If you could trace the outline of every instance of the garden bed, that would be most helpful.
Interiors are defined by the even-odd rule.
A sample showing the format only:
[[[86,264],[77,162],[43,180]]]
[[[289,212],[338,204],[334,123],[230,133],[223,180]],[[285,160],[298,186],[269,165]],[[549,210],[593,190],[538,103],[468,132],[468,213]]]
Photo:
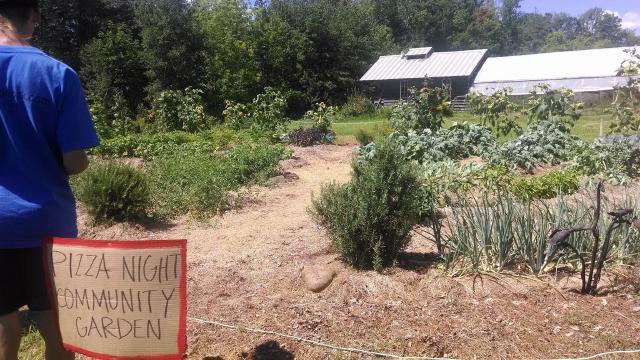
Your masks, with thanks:
[[[543,274],[540,278],[490,273],[454,278],[445,275],[434,260],[435,248],[430,241],[416,236],[397,266],[380,273],[355,271],[343,265],[324,230],[316,224],[307,212],[313,194],[318,194],[321,184],[331,181],[345,182],[350,178],[351,158],[355,148],[348,146],[316,146],[308,148],[296,148],[292,159],[283,163],[283,172],[298,175],[285,177],[268,187],[254,187],[245,191],[244,207],[231,210],[207,224],[183,218],[160,225],[139,226],[117,225],[107,227],[81,226],[81,237],[101,239],[154,239],[189,238],[189,317],[240,325],[238,329],[188,322],[189,359],[232,359],[277,353],[277,358],[322,359],[330,358],[357,359],[370,356],[341,352],[272,335],[260,335],[243,328],[258,328],[325,342],[334,345],[395,354],[461,358],[550,358],[583,356],[613,350],[640,348],[640,297],[635,289],[622,287],[622,275],[612,276],[626,268],[613,268],[602,282],[606,289],[597,297],[579,295],[579,275],[567,270]],[[300,274],[304,266],[319,266],[337,271],[336,277],[327,289],[317,294],[306,290]],[[607,291],[606,286],[619,285]]]

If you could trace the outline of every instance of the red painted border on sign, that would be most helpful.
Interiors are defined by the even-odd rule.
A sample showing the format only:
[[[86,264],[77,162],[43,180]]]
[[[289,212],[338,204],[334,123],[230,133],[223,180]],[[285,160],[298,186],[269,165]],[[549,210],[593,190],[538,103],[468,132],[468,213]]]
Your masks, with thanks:
[[[51,275],[49,269],[48,259],[46,255],[48,251],[47,246],[55,244],[68,245],[92,248],[140,249],[157,248],[181,248],[181,265],[182,275],[180,281],[180,321],[177,342],[179,354],[173,354],[150,356],[116,356],[98,353],[94,352],[71,345],[63,343],[64,347],[68,350],[101,360],[110,360],[114,359],[123,360],[140,360],[144,359],[153,360],[178,360],[183,359],[186,352],[186,313],[187,297],[186,274],[187,270],[186,259],[187,245],[186,240],[134,240],[130,241],[114,240],[89,240],[66,238],[45,238],[43,241],[43,259],[45,274],[47,278],[47,288],[51,302],[53,312],[59,327],[57,296],[52,286]]]

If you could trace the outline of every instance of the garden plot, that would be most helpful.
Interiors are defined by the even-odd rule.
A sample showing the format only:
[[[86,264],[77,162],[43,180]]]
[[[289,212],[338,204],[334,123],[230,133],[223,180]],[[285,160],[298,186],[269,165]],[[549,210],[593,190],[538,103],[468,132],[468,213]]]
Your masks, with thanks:
[[[351,161],[355,148],[329,145],[295,149],[293,158],[283,162],[283,175],[272,180],[270,186],[250,188],[242,207],[228,212],[207,224],[185,219],[150,228],[120,224],[108,227],[82,226],[80,236],[99,239],[146,238],[189,238],[189,317],[240,325],[238,329],[188,322],[189,359],[217,358],[229,359],[274,354],[279,358],[318,359],[358,359],[370,356],[346,353],[270,335],[255,334],[242,328],[259,328],[324,342],[334,345],[396,354],[469,358],[537,358],[576,357],[610,350],[640,348],[640,297],[629,288],[621,289],[624,277],[610,272],[602,285],[620,285],[596,297],[582,296],[574,291],[580,287],[579,276],[569,271],[548,272],[540,278],[489,273],[453,278],[445,275],[433,261],[435,248],[431,241],[415,236],[399,264],[380,273],[355,271],[342,264],[324,229],[314,222],[307,210],[322,184],[333,181],[344,183],[350,179]],[[323,267],[337,273],[331,284],[319,294],[306,290],[300,274],[304,266]]]

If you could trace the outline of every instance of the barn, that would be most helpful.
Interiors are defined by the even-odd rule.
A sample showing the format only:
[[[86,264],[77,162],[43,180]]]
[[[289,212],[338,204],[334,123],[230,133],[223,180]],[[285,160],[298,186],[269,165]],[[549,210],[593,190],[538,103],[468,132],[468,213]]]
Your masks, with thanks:
[[[408,90],[413,87],[420,88],[424,86],[425,82],[433,86],[445,86],[450,89],[451,98],[462,95],[466,95],[473,83],[474,78],[480,69],[487,56],[487,49],[444,52],[434,52],[430,46],[420,48],[413,48],[406,52],[398,55],[381,56],[362,77],[361,81],[373,85],[376,99],[393,100],[405,99],[408,94]]]
[[[549,84],[553,89],[562,87],[572,89],[580,101],[595,102],[610,97],[615,86],[628,84],[628,77],[616,75],[622,63],[630,58],[629,54],[625,51],[628,47],[616,48],[570,51],[501,57],[491,57],[487,59],[477,75],[471,90],[488,95],[500,89],[511,88],[514,96],[523,95],[528,95],[530,90],[538,84],[543,83]]]

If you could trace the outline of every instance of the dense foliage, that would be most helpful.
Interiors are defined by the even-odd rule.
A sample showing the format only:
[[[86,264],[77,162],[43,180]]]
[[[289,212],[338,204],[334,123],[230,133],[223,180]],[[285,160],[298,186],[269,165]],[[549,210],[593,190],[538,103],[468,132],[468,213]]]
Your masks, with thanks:
[[[509,192],[519,199],[549,199],[554,198],[559,195],[567,194],[571,194],[577,191],[580,187],[580,174],[576,171],[552,171],[542,175],[531,177],[516,177],[510,181]]]
[[[221,127],[217,127],[216,129],[208,131],[196,133],[190,133],[179,131],[172,132],[133,134],[118,136],[103,140],[100,146],[91,150],[91,154],[109,157],[136,157],[150,159],[156,156],[177,151],[181,149],[199,153],[211,153],[217,151],[225,150],[235,145],[252,141],[252,134],[245,132],[237,132],[229,128]]]
[[[190,87],[183,90],[166,90],[161,92],[153,99],[150,112],[148,116],[148,120],[153,131],[163,132],[172,131],[181,131],[194,132],[208,128],[211,123],[209,116],[205,113],[203,100],[201,91]]]
[[[444,117],[452,114],[448,102],[448,96],[445,90],[440,88],[425,87],[419,90],[411,88],[409,97],[406,101],[394,107],[390,117],[391,124],[396,131],[404,133],[411,130],[420,131],[427,129],[434,131],[440,129],[444,122]]]
[[[221,212],[230,204],[230,191],[237,191],[241,185],[252,182],[265,180],[275,175],[279,161],[285,158],[288,154],[284,147],[277,145],[241,145],[224,154],[218,154],[196,153],[185,150],[165,154],[156,158],[150,165],[148,169],[151,193],[153,215],[160,217],[168,217],[188,214],[203,219]]]
[[[611,109],[614,119],[610,131],[613,133],[640,133],[640,78],[636,77],[640,74],[640,53],[638,53],[636,48],[628,50],[630,58],[621,65],[618,75],[629,75],[630,77],[627,86],[617,87],[614,90],[614,100],[611,105]]]
[[[559,122],[546,120],[531,125],[519,136],[515,139],[504,144],[495,151],[485,157],[493,164],[497,164],[516,169],[522,169],[527,171],[531,171],[536,167],[544,164],[557,165],[571,157],[578,139],[575,135],[570,134]]]
[[[477,93],[470,93],[468,97],[471,113],[480,117],[481,121],[481,125],[491,128],[497,136],[503,135],[507,135],[513,131],[519,133],[521,129],[516,120],[517,119],[516,112],[518,108],[509,97],[513,91],[508,87],[507,89],[501,89],[488,96]]]
[[[264,93],[257,95],[251,103],[244,104],[227,101],[225,109],[223,113],[225,123],[237,130],[243,128],[249,128],[254,131],[261,132],[267,132],[273,134],[278,130],[283,129],[283,126],[290,120],[285,116],[286,104],[286,100],[280,92],[271,88],[267,88]]]
[[[495,196],[466,197],[457,199],[457,206],[452,207],[452,214],[446,224],[453,232],[443,233],[442,240],[445,250],[443,255],[446,267],[453,272],[500,270],[517,267],[525,263],[534,275],[540,272],[548,259],[546,252],[549,229],[568,228],[589,223],[593,215],[593,200],[582,196],[569,201],[561,197],[549,204],[538,201],[520,201],[509,195],[499,194]],[[637,230],[615,231],[612,240],[612,257],[620,260],[637,255],[640,242],[640,235]],[[583,255],[591,254],[592,240],[589,233],[580,233],[573,236],[569,242]],[[605,213],[620,205],[606,200],[603,205]],[[568,251],[564,256],[565,261],[577,263],[578,258]],[[611,220],[607,218],[600,224],[601,228],[606,228]],[[627,201],[623,206],[633,208],[637,204]]]
[[[449,128],[444,128],[434,131],[426,129],[421,132],[417,132],[412,130],[405,134],[394,132],[390,137],[394,139],[399,145],[400,150],[406,159],[422,164],[447,160],[457,160],[467,158],[471,156],[479,156],[488,152],[497,145],[496,139],[487,128],[476,125],[464,123],[465,124],[455,124]]]
[[[576,149],[570,166],[589,176],[599,175],[604,177],[615,183],[628,183],[630,179],[637,178],[640,174],[640,136],[627,136],[615,135],[598,139],[594,142],[590,143],[580,143]]]
[[[562,14],[533,14],[520,11],[520,0],[509,0],[496,5],[494,1],[445,0],[361,0],[342,2],[323,0],[301,1],[285,0],[246,2],[239,0],[73,0],[67,1],[41,0],[43,20],[34,39],[36,45],[73,66],[81,73],[93,106],[101,108],[108,122],[138,122],[152,100],[165,90],[182,91],[189,87],[202,91],[205,113],[219,117],[225,107],[225,100],[245,105],[268,88],[279,90],[287,102],[286,115],[302,115],[313,103],[325,102],[332,105],[347,104],[343,112],[353,114],[371,111],[371,104],[362,100],[368,89],[357,81],[379,55],[394,53],[413,46],[432,46],[438,51],[478,48],[488,48],[493,56],[546,51],[629,45],[638,43],[638,37],[622,27],[620,17],[596,7],[577,17]]]
[[[94,164],[74,182],[78,199],[87,209],[88,213],[98,222],[136,220],[145,215],[150,202],[150,194],[147,179],[143,173],[130,165],[114,161]]]
[[[313,209],[321,221],[325,224],[334,243],[347,263],[356,268],[380,270],[384,267],[392,265],[401,251],[405,249],[410,240],[409,233],[417,218],[416,202],[419,186],[418,181],[411,168],[399,153],[391,141],[379,147],[370,160],[354,163],[354,172],[352,180],[343,186],[332,184],[324,187],[319,197],[314,200]]]
[[[562,88],[552,90],[548,84],[539,84],[530,91],[531,95],[528,100],[528,106],[525,113],[529,120],[529,125],[525,131],[515,139],[504,144],[492,152],[486,154],[485,158],[494,164],[531,171],[536,167],[543,164],[556,165],[568,160],[572,155],[578,138],[571,134],[571,130],[581,115],[582,104],[574,101],[575,94],[570,90]]]

